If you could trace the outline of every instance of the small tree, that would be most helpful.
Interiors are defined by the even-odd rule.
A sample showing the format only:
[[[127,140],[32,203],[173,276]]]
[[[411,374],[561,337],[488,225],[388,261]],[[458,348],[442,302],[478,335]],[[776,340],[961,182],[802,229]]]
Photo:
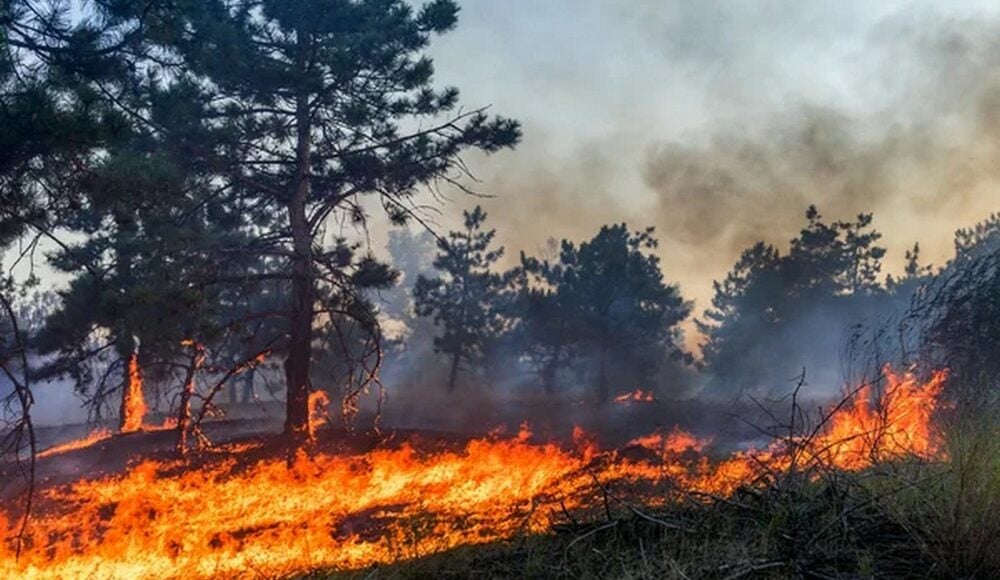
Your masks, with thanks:
[[[515,341],[519,344],[527,359],[534,362],[546,392],[552,395],[556,391],[560,371],[574,359],[578,352],[579,330],[566,301],[566,293],[559,293],[561,277],[564,269],[553,267],[546,262],[521,254],[521,266],[513,273],[516,281],[515,316],[517,323],[515,329]]]
[[[571,348],[589,356],[595,362],[597,397],[602,404],[610,399],[612,379],[622,386],[649,386],[665,359],[685,357],[680,344],[681,332],[678,324],[690,314],[691,304],[683,299],[677,286],[664,281],[659,259],[653,252],[659,246],[652,229],[630,233],[625,224],[603,227],[593,239],[578,246],[564,239],[557,263],[524,261],[527,268],[542,275],[543,286],[529,301],[534,303],[525,326],[536,331],[535,337],[547,343],[549,365],[558,366],[561,355]],[[543,373],[551,375],[556,372],[551,367]]]
[[[763,351],[768,348],[767,338],[778,332],[784,316],[779,307],[781,298],[787,290],[781,267],[782,260],[777,249],[761,241],[743,252],[724,280],[714,282],[714,294],[711,305],[697,322],[698,330],[707,338],[702,344],[703,358],[708,368],[730,388],[739,388],[756,384],[765,379],[766,369],[752,363],[766,358]]]
[[[482,230],[487,215],[478,205],[472,212],[464,212],[465,230],[452,232],[439,245],[440,252],[433,265],[444,275],[431,279],[419,277],[414,289],[415,308],[418,315],[433,318],[435,325],[440,327],[441,335],[435,338],[435,350],[450,357],[450,368],[447,389],[454,391],[459,370],[463,365],[471,369],[480,369],[485,366],[493,344],[505,329],[502,303],[504,290],[507,284],[504,276],[496,273],[492,269],[503,254],[504,248],[492,248],[496,230]]]
[[[893,297],[904,300],[909,300],[920,286],[931,281],[933,274],[933,269],[931,265],[921,263],[921,251],[919,243],[915,243],[913,247],[905,252],[905,258],[904,275],[897,277],[890,274],[886,278],[886,289]]]

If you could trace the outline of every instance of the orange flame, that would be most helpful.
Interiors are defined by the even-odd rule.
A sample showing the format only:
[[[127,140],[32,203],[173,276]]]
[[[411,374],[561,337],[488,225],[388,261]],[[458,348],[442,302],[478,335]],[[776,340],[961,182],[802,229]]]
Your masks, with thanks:
[[[93,431],[84,438],[53,446],[46,449],[38,454],[39,458],[47,457],[64,453],[71,451],[87,448],[112,437],[111,431],[106,428],[100,428]]]
[[[932,430],[932,416],[946,380],[946,373],[942,371],[935,372],[926,384],[921,384],[912,373],[898,374],[887,367],[884,372],[885,386],[880,396],[878,408],[873,408],[873,387],[869,384],[863,385],[845,407],[831,417],[829,429],[817,446],[816,453],[828,456],[828,462],[843,469],[863,469],[876,460],[892,459],[907,454],[928,458],[938,455],[939,449]]]
[[[122,398],[120,432],[125,433],[136,432],[142,428],[144,419],[147,409],[143,393],[143,381],[137,353],[132,353],[128,360],[128,379],[124,387]]]
[[[321,390],[311,391],[308,399],[309,415],[309,437],[313,438],[317,430],[323,426],[328,422],[328,410],[330,402],[328,394]]]
[[[406,442],[399,447],[362,453],[298,455],[290,465],[282,458],[258,458],[260,447],[244,443],[223,448],[224,454],[193,469],[182,460],[141,462],[124,473],[40,490],[39,508],[28,529],[27,548],[16,562],[11,551],[18,518],[8,508],[0,509],[0,577],[37,578],[71,577],[186,578],[244,576],[278,577],[316,568],[357,568],[424,555],[461,545],[495,541],[521,533],[547,530],[564,510],[587,510],[593,507],[594,479],[634,484],[641,501],[665,501],[672,489],[726,496],[769,470],[785,470],[791,466],[786,442],[712,461],[704,454],[711,442],[678,429],[637,439],[630,444],[652,451],[637,458],[625,450],[601,452],[582,430],[574,429],[575,449],[535,442],[526,423],[512,439],[478,438],[457,449],[418,450]],[[945,377],[938,372],[923,386],[910,374],[889,373],[880,393],[868,387],[832,414],[818,437],[798,440],[806,460],[845,470],[865,469],[876,462],[910,456],[941,459],[931,422]],[[319,406],[325,395],[314,393],[309,400]]]
[[[671,432],[665,435],[661,433],[656,433],[634,439],[628,444],[645,448],[656,452],[678,454],[688,451],[701,452],[711,443],[711,439],[700,439],[687,432],[675,427]]]
[[[620,395],[614,399],[614,402],[619,404],[630,403],[646,403],[655,402],[655,396],[650,392],[646,392],[638,389],[633,392]]]

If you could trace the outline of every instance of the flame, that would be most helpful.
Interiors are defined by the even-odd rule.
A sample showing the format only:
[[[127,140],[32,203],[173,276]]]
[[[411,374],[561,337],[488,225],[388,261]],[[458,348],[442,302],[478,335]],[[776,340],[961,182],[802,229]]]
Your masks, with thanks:
[[[94,430],[84,438],[79,439],[56,445],[48,448],[38,454],[39,458],[47,457],[90,447],[98,443],[106,440],[112,437],[111,431],[106,428],[100,428]]]
[[[885,387],[878,399],[880,403],[877,409],[873,407],[873,385],[864,384],[845,407],[831,417],[830,428],[822,438],[816,450],[817,454],[829,456],[825,460],[842,469],[856,470],[866,468],[873,460],[888,459],[907,454],[928,458],[938,455],[939,447],[932,431],[932,416],[946,380],[946,371],[934,372],[927,384],[921,384],[913,373],[897,374],[887,367],[884,372]]]
[[[128,380],[124,387],[121,409],[121,433],[129,433],[141,430],[147,409],[143,393],[143,381],[137,353],[132,352],[128,360]]]
[[[670,501],[670,489],[724,496],[755,481],[766,471],[790,469],[789,440],[712,461],[707,453],[712,442],[678,429],[636,439],[620,451],[601,451],[583,429],[573,429],[574,447],[533,442],[530,427],[524,423],[515,437],[474,439],[460,447],[421,449],[409,442],[362,453],[300,453],[291,460],[263,455],[261,444],[230,445],[196,463],[145,460],[122,473],[39,490],[39,507],[29,526],[27,548],[16,562],[11,549],[18,519],[13,507],[0,509],[0,577],[37,578],[105,577],[132,578],[279,577],[319,568],[353,569],[420,556],[461,545],[483,543],[548,529],[566,510],[592,509],[595,481],[634,484],[641,501]],[[830,415],[818,436],[793,439],[805,461],[846,470],[864,469],[879,461],[911,456],[942,459],[931,423],[945,377],[939,372],[923,385],[913,375],[887,372],[883,390],[867,386]],[[629,447],[648,450],[636,458]],[[317,408],[324,397],[313,392]]]
[[[52,446],[38,453],[38,458],[43,458],[87,448],[112,438],[114,435],[111,430],[105,427],[101,427],[93,430],[85,437]],[[159,425],[149,426],[143,426],[141,430],[145,432],[151,432],[166,431],[176,429],[177,425],[177,417],[166,417]]]
[[[652,434],[634,439],[629,444],[665,454],[679,454],[689,450],[700,453],[711,443],[711,439],[704,439],[698,438],[687,432],[675,427],[671,432],[664,435],[662,432]]]
[[[328,394],[324,391],[320,390],[316,390],[311,392],[308,399],[309,417],[309,435],[310,439],[315,437],[316,431],[327,423],[329,418],[328,411],[330,400]]]
[[[614,399],[614,402],[619,404],[630,403],[646,403],[655,402],[656,400],[654,396],[651,392],[646,392],[638,389],[632,392],[620,395]]]

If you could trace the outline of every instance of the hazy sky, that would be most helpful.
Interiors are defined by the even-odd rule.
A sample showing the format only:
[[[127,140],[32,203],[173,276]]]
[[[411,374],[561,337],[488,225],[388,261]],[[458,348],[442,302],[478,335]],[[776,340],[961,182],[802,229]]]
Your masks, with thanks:
[[[949,256],[954,229],[975,223],[1000,207],[1000,10],[995,2],[946,0],[905,2],[769,0],[743,1],[703,0],[459,0],[463,10],[457,30],[437,39],[432,48],[440,82],[461,87],[465,106],[492,105],[495,112],[521,119],[526,137],[519,149],[486,159],[472,158],[480,191],[498,196],[484,203],[509,250],[539,251],[550,237],[584,238],[606,222],[626,221],[633,227],[657,226],[666,272],[703,309],[711,295],[711,280],[724,276],[742,249],[760,238],[784,246],[803,224],[806,207],[814,202],[829,219],[846,219],[861,211],[874,211],[895,269],[905,249],[920,240],[928,260],[939,264]],[[452,216],[475,202],[456,194],[445,212]]]

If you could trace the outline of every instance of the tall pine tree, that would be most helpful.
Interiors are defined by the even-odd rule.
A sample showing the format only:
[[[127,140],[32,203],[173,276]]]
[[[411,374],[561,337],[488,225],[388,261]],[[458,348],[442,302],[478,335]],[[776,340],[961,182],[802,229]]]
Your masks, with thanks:
[[[242,277],[239,282],[279,280],[287,281],[285,372],[287,389],[286,434],[301,435],[308,431],[308,403],[314,331],[318,315],[332,308],[322,300],[331,293],[350,291],[365,262],[346,259],[342,247],[325,247],[325,232],[338,219],[365,223],[362,198],[369,195],[382,206],[392,221],[401,223],[413,216],[412,196],[423,186],[441,179],[452,180],[463,169],[457,155],[469,148],[491,152],[516,144],[520,131],[516,122],[487,116],[483,110],[459,111],[457,89],[435,90],[432,85],[433,65],[423,53],[433,35],[449,31],[457,22],[458,8],[452,0],[433,0],[416,9],[403,0],[325,0],[238,2],[219,0],[183,0],[165,5],[140,5],[122,0],[101,0],[100,4],[111,21],[145,20],[148,40],[145,67],[163,71],[161,83],[187,85],[192,109],[200,111],[203,139],[190,142],[190,155],[204,160],[229,187],[216,198],[250,208],[241,227],[253,233],[252,251],[281,258],[277,268]]]

